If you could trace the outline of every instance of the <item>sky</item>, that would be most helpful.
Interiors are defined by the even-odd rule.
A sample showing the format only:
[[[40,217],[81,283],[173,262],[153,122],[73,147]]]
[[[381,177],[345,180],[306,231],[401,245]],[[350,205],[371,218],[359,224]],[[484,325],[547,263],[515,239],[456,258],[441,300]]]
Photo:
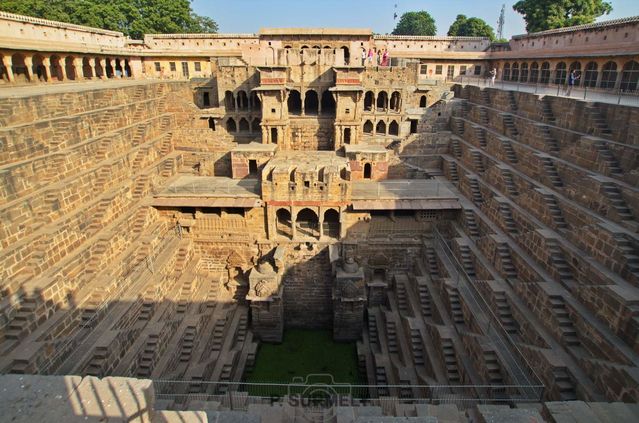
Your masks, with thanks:
[[[426,10],[434,17],[437,27],[437,35],[445,35],[450,25],[458,14],[464,14],[468,17],[479,17],[495,28],[500,12],[502,4],[506,5],[505,14],[504,37],[525,33],[525,24],[521,16],[512,10],[512,5],[517,1],[491,0],[438,0],[434,1],[416,0],[193,0],[192,5],[195,12],[212,18],[219,24],[219,32],[228,33],[257,33],[262,27],[285,27],[366,28],[381,34],[391,33],[397,22],[393,19],[394,10],[399,16],[406,11]],[[639,15],[639,0],[611,0],[613,12],[598,19],[599,21]]]

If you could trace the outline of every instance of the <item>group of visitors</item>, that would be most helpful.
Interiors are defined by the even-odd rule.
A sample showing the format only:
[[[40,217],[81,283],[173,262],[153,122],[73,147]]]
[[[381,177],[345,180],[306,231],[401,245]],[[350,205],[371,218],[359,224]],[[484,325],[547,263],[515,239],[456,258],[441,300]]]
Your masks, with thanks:
[[[370,67],[375,64],[379,66],[390,66],[390,55],[387,49],[381,50],[377,50],[376,55],[372,48],[369,48],[367,53],[363,48],[361,58],[362,62],[362,66],[366,66],[367,63]]]

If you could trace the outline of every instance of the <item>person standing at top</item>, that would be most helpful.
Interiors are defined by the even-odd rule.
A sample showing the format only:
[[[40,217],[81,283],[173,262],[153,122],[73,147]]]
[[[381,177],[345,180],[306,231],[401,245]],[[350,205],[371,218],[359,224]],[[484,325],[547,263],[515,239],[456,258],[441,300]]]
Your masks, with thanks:
[[[368,50],[368,64],[371,65],[372,65],[373,58],[374,54],[372,49],[370,47]]]
[[[382,56],[382,61],[381,65],[383,66],[387,66],[388,65],[387,60],[388,62],[388,53],[387,49],[385,49]]]
[[[366,50],[364,49],[362,49],[361,58],[361,65],[364,66],[365,66],[366,58],[367,57]]]
[[[497,74],[497,70],[498,69],[494,68],[490,71],[490,79],[491,81],[490,86],[494,86],[495,82],[495,79]]]
[[[568,79],[568,86],[566,92],[566,96],[570,96],[576,81],[580,79],[580,75],[578,75],[574,69],[570,72]]]

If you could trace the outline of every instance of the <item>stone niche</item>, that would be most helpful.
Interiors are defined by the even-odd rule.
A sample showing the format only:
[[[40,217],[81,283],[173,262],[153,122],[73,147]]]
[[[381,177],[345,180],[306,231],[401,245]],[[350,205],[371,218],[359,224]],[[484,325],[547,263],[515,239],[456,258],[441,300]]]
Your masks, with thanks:
[[[389,161],[389,154],[388,150],[381,146],[360,144],[361,145],[349,146],[345,146],[345,154],[350,167],[350,176],[352,181],[363,180],[371,180],[376,181],[388,179]]]
[[[335,341],[349,342],[358,340],[362,333],[364,322],[364,311],[367,303],[365,276],[363,268],[356,263],[353,258],[349,257],[337,266],[333,291],[333,337]]]
[[[276,272],[270,262],[264,260],[249,272],[249,290],[246,299],[250,304],[252,327],[254,333],[261,341],[266,342],[278,343],[282,342],[284,321],[283,288],[281,281],[281,275]]]

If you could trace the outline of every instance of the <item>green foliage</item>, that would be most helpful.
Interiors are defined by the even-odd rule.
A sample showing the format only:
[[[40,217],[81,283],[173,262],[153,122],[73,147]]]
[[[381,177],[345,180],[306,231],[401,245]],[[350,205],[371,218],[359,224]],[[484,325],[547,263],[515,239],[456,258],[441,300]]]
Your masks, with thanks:
[[[409,12],[405,13],[401,16],[400,20],[392,33],[394,35],[407,35],[430,36],[434,36],[436,33],[436,28],[435,21],[429,13],[425,11],[420,11],[418,12]]]
[[[594,22],[597,17],[605,14],[609,14],[612,10],[612,6],[609,2],[602,0],[519,0],[513,5],[513,9],[517,12],[523,15],[526,23],[526,30],[529,32],[536,32],[551,29],[590,23]]]
[[[459,14],[449,29],[447,35],[452,36],[463,36],[484,37],[488,37],[492,42],[495,38],[494,29],[483,20],[475,17],[468,18],[464,15]]]
[[[0,10],[8,12],[52,20],[123,32],[124,34],[138,39],[148,33],[190,33],[205,32],[212,33],[217,32],[218,26],[211,18],[197,15],[192,11],[190,0],[112,0],[108,1],[100,0],[0,0]]]

